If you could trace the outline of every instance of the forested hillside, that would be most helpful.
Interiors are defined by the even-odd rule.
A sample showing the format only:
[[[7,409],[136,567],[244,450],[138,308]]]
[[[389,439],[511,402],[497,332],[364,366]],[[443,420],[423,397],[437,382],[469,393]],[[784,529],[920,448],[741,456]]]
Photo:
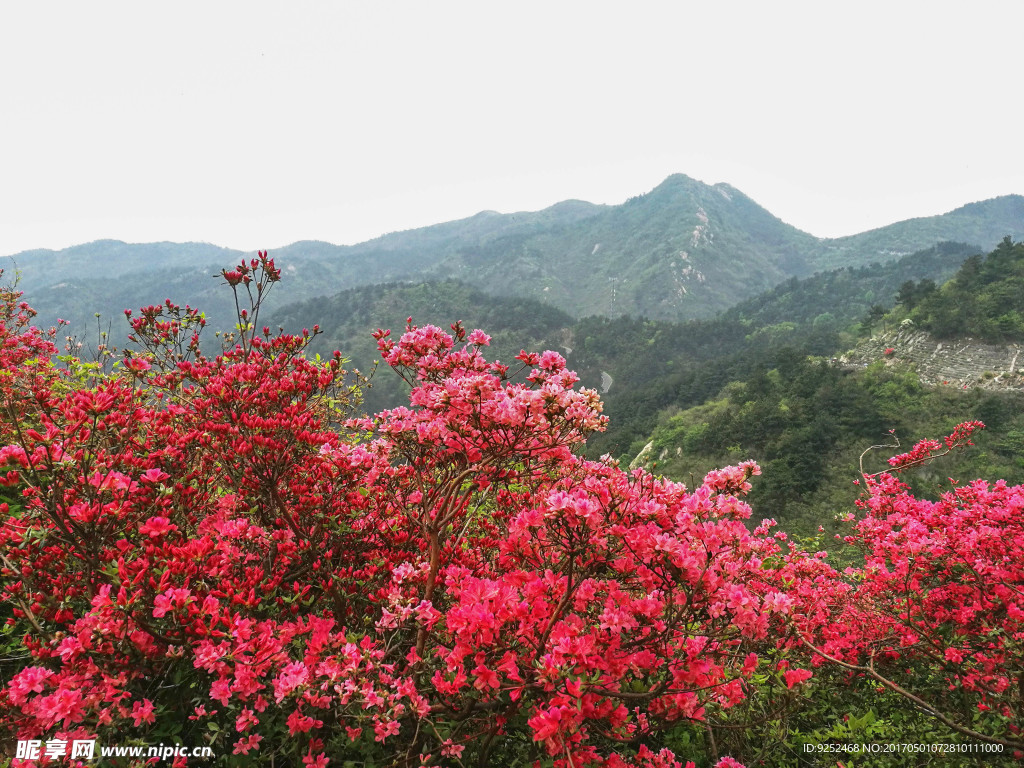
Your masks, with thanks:
[[[895,305],[901,285],[908,280],[944,280],[978,249],[964,244],[943,243],[892,262],[823,272],[805,279],[793,279],[757,297],[738,304],[712,320],[678,324],[620,320],[616,321],[586,320],[577,325],[577,336],[593,339],[572,362],[593,380],[595,367],[610,371],[624,385],[605,394],[608,412],[614,416],[610,432],[592,439],[593,450],[606,450],[616,455],[633,454],[647,442],[661,408],[695,406],[715,396],[727,383],[744,379],[760,366],[770,366],[775,353],[788,349],[804,354],[830,358],[855,345],[857,334],[876,325],[885,326],[884,313]],[[602,357],[602,349],[616,350],[616,358]]]
[[[835,510],[850,508],[859,494],[859,456],[873,444],[897,446],[889,431],[905,446],[969,419],[982,420],[989,428],[977,438],[977,449],[945,460],[942,466],[913,475],[914,492],[931,497],[948,486],[947,477],[1000,477],[1011,483],[1024,482],[1024,395],[972,389],[924,387],[911,368],[881,362],[850,372],[822,358],[809,357],[788,348],[700,405],[685,409],[671,408],[663,410],[651,435],[651,449],[644,459],[666,475],[679,479],[702,476],[715,466],[753,458],[761,464],[766,474],[756,485],[750,497],[760,515],[777,519],[788,531],[812,534],[820,524],[833,532]],[[878,450],[866,457],[868,472],[880,471],[885,454]]]
[[[951,477],[979,476],[1004,478],[1011,483],[1024,482],[1024,395],[1016,388],[994,386],[1005,375],[1016,381],[1016,370],[989,370],[991,355],[975,363],[973,373],[955,381],[921,382],[913,356],[899,347],[884,349],[884,342],[862,345],[878,354],[873,360],[861,354],[850,357],[857,364],[845,366],[834,357],[853,340],[853,331],[866,334],[901,328],[900,334],[915,334],[919,327],[944,330],[952,352],[962,348],[963,368],[971,369],[970,335],[1021,345],[1024,334],[1015,324],[1024,262],[1024,247],[1007,238],[990,255],[971,255],[950,280],[937,287],[932,279],[907,280],[893,296],[893,286],[904,268],[966,253],[963,246],[943,245],[850,281],[851,271],[840,271],[792,283],[724,315],[758,312],[773,320],[774,296],[794,308],[795,326],[805,331],[786,342],[784,335],[765,345],[775,353],[759,358],[743,371],[736,365],[732,379],[699,403],[684,397],[662,407],[641,460],[674,478],[700,477],[712,467],[752,457],[766,468],[765,477],[750,494],[761,514],[783,521],[788,529],[810,533],[820,524],[832,529],[832,510],[848,508],[858,496],[859,455],[872,444],[896,444],[890,433],[904,445],[972,418],[989,426],[978,439],[978,449],[946,460],[942,470],[930,469],[911,475],[915,492],[935,497]],[[844,317],[848,332],[830,338],[835,346],[812,349],[813,330],[822,320],[813,316],[825,285],[835,291],[836,307],[846,307],[842,285],[848,285],[847,296],[859,296],[866,287],[885,284],[888,290],[880,296],[891,311],[870,312],[857,327],[850,327],[850,314]],[[645,437],[632,442],[625,456],[643,449]],[[1004,367],[1017,357],[1010,348],[1000,359]],[[868,456],[868,471],[877,471],[874,457]],[[899,337],[892,331],[881,339]]]
[[[965,243],[939,242],[933,246],[894,260],[819,272],[808,278],[793,278],[755,297],[740,302],[726,310],[721,316],[740,320],[754,328],[764,328],[784,323],[804,324],[815,321],[819,324],[834,324],[844,327],[871,314],[873,307],[891,308],[905,282],[943,283],[957,271],[968,257],[980,254],[980,246]]]
[[[1024,243],[1015,243],[1008,237],[988,256],[977,255],[967,259],[952,280],[938,288],[933,281],[924,280],[908,283],[901,287],[899,298],[909,318],[918,326],[940,338],[973,337],[992,342],[1017,341],[1024,340]]]

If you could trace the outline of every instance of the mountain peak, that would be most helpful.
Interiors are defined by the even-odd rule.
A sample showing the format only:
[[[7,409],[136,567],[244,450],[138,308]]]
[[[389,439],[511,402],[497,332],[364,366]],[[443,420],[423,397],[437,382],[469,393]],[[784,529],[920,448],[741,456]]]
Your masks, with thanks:
[[[681,173],[676,173],[669,176],[648,194],[653,195],[666,192],[684,190],[691,191],[697,189],[708,189],[710,186],[697,179],[693,178]]]
[[[697,179],[686,174],[677,172],[669,175],[659,186],[676,185],[682,184],[685,185],[704,185],[704,182]]]
[[[757,204],[737,189],[726,183],[710,184],[678,172],[668,177],[650,192],[636,199],[667,201],[695,201],[701,205],[712,205],[723,201],[727,203],[738,201],[760,208]]]

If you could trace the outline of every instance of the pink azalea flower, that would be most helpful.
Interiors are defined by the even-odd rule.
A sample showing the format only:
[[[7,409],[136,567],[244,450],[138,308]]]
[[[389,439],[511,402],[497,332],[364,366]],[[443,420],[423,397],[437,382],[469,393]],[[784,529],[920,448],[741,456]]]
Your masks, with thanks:
[[[171,477],[168,474],[157,468],[151,468],[141,475],[141,480],[150,483],[157,484]]]
[[[169,518],[158,516],[149,518],[139,529],[142,534],[154,538],[161,536],[169,532],[178,530],[177,526],[170,523]]]
[[[490,344],[491,336],[478,329],[476,329],[469,334],[468,341],[472,344],[480,346],[486,346]]]
[[[796,685],[812,677],[814,675],[811,671],[803,669],[791,669],[784,672],[784,678],[788,688],[792,688]]]
[[[132,715],[136,727],[140,726],[143,722],[150,724],[155,723],[154,704],[148,699],[144,699],[143,702],[136,701],[133,706]]]

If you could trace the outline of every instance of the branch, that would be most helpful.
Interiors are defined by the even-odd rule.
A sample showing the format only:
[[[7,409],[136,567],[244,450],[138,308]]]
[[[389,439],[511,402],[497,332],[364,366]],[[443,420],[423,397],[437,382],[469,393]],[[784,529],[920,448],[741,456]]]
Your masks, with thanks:
[[[832,663],[849,670],[863,673],[898,694],[918,705],[925,713],[930,715],[958,733],[985,742],[999,744],[1014,749],[1024,749],[1024,741],[1017,741],[984,734],[961,725],[951,720],[925,701],[878,673],[871,667],[847,663],[826,653],[817,647],[804,637],[803,633],[797,630],[797,636],[811,651]]]
[[[898,437],[893,432],[892,434],[895,444],[878,444],[870,446],[861,453],[859,459],[859,468],[861,476],[867,484],[869,478],[872,478],[884,472],[874,473],[869,475],[865,473],[863,462],[865,456],[871,451],[877,449],[889,449],[901,447]]]

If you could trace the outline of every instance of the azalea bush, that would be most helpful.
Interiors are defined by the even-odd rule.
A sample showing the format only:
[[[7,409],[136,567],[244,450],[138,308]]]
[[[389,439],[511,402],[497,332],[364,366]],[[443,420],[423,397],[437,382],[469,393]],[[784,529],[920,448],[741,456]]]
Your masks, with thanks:
[[[489,337],[480,330],[408,326],[400,336],[376,333],[382,358],[412,386],[408,406],[361,418],[339,353],[324,361],[303,354],[318,328],[291,335],[258,326],[260,305],[281,274],[263,253],[222,275],[238,301],[238,326],[213,355],[200,343],[205,321],[197,310],[168,303],[128,314],[135,344],[112,367],[54,362],[56,333],[33,329],[30,310],[11,289],[0,306],[0,478],[4,486],[0,571],[9,637],[19,638],[20,657],[0,693],[0,717],[6,740],[96,738],[102,743],[211,745],[223,765],[424,765],[681,766],[687,760],[726,767],[766,753],[748,749],[759,733],[792,751],[793,735],[781,726],[821,677],[883,675],[890,695],[913,695],[881,661],[912,667],[932,684],[941,677],[997,719],[960,728],[1013,745],[1020,720],[1019,549],[1020,489],[981,490],[954,503],[963,515],[911,499],[898,481],[874,476],[852,544],[865,547],[865,568],[844,575],[773,530],[771,520],[753,527],[744,497],[760,469],[752,462],[712,472],[694,489],[606,459],[584,461],[576,449],[606,422],[597,393],[582,388],[559,354],[522,352],[510,366],[486,359]],[[900,548],[899,532],[939,531],[949,518],[962,534],[975,525],[992,530],[971,540],[982,560],[950,547]]]
[[[894,693],[916,709],[940,722],[962,738],[1002,747],[1004,752],[1024,758],[1024,549],[1024,486],[1009,487],[1004,481],[956,483],[936,501],[916,498],[900,474],[969,443],[971,434],[985,425],[973,420],[961,424],[942,441],[925,440],[889,460],[891,470],[863,476],[866,491],[859,503],[861,515],[846,515],[852,527],[844,543],[862,554],[862,564],[838,574],[823,562],[792,576],[799,607],[792,611],[800,642],[810,651],[815,665],[828,664],[877,686],[880,692]]]
[[[4,593],[31,657],[0,694],[6,722],[16,736],[209,743],[229,762],[280,760],[318,765],[347,756],[387,763],[488,762],[495,754],[513,752],[566,765],[675,764],[658,743],[665,729],[739,702],[760,660],[742,644],[764,639],[788,608],[784,594],[759,589],[762,563],[779,549],[771,535],[748,532],[742,495],[757,467],[750,464],[713,473],[696,489],[579,458],[571,450],[605,423],[597,393],[582,389],[557,353],[521,353],[515,370],[484,358],[485,333],[410,326],[398,341],[378,333],[384,359],[413,385],[409,406],[364,419],[349,418],[341,357],[319,362],[301,354],[313,334],[287,335],[254,328],[260,302],[280,273],[263,255],[223,275],[241,301],[238,330],[221,354],[207,357],[200,346],[201,314],[169,304],[129,315],[137,346],[107,375],[60,371],[47,362],[56,348],[15,316],[4,327],[5,485],[21,492],[2,529]]]

